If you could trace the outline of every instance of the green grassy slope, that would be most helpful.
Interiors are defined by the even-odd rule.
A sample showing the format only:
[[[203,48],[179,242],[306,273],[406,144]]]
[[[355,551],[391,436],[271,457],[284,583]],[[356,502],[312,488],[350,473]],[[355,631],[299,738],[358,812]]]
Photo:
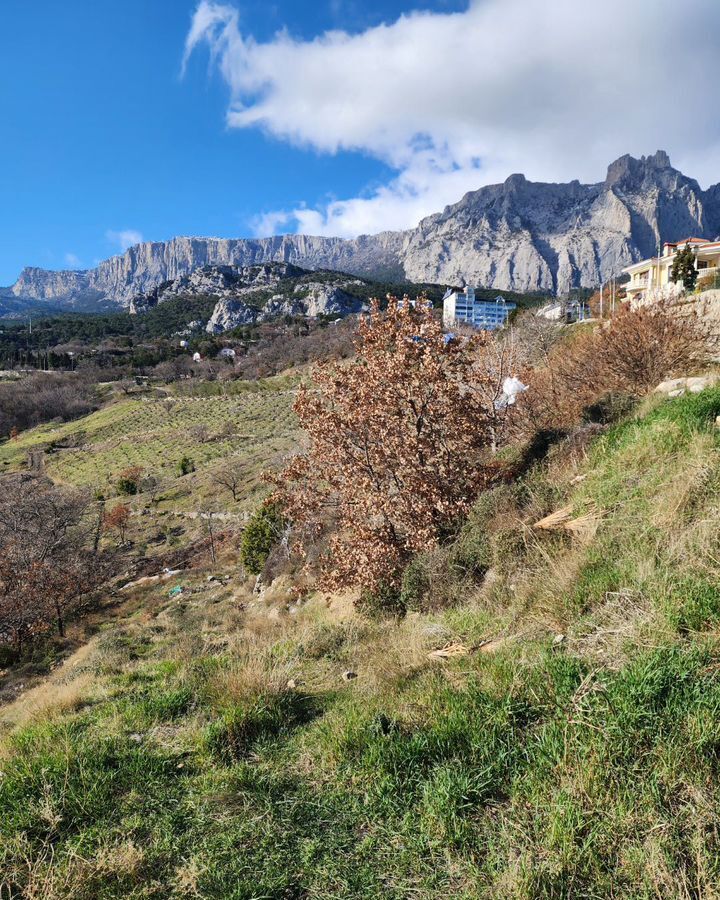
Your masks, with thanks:
[[[142,612],[101,635],[81,658],[63,667],[45,693],[22,699],[4,712],[5,744],[0,763],[0,883],[9,897],[82,898],[481,898],[715,898],[720,877],[720,667],[719,616],[720,437],[715,427],[720,390],[656,404],[597,439],[587,453],[567,453],[514,489],[523,497],[505,517],[503,530],[475,535],[493,546],[493,574],[445,612],[409,616],[399,624],[365,622],[352,616],[339,599],[296,604],[280,589],[258,600],[242,582],[208,583],[203,573],[178,578],[186,590],[177,600],[167,598],[168,585],[147,588]],[[566,504],[583,527],[547,533],[531,527],[538,515]],[[427,654],[450,643],[461,645],[458,657],[441,660]]]
[[[250,507],[255,496],[260,474],[276,456],[288,452],[296,439],[297,426],[292,409],[294,384],[291,379],[272,379],[252,385],[257,389],[217,395],[199,396],[174,395],[164,399],[154,399],[141,395],[121,399],[84,418],[60,425],[48,424],[27,431],[0,446],[0,472],[18,471],[26,467],[29,452],[42,449],[45,472],[57,482],[90,488],[109,497],[113,497],[113,486],[122,470],[135,465],[163,480],[163,493],[171,493],[173,509],[178,506],[177,490],[182,487],[184,495],[191,491],[197,500],[211,493],[218,508],[238,510],[230,497],[217,490],[209,491],[213,470],[229,458],[243,466],[246,473],[243,508]],[[178,465],[185,455],[195,462],[196,472],[182,479],[178,478]]]

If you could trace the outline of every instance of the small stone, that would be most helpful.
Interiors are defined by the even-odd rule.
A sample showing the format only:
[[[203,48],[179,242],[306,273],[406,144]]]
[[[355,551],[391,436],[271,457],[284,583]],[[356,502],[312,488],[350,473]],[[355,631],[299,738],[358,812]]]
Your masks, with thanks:
[[[357,673],[351,670],[350,670],[343,672],[343,679],[346,681],[350,681],[356,678],[357,678]]]
[[[132,733],[129,735],[129,739],[134,742],[140,744],[143,740],[143,735],[139,733]]]
[[[553,640],[553,645],[557,646],[565,642],[566,638],[567,637],[563,634],[556,634]]]
[[[298,680],[294,679],[289,679],[287,682],[286,687],[291,690],[296,689],[300,683]]]

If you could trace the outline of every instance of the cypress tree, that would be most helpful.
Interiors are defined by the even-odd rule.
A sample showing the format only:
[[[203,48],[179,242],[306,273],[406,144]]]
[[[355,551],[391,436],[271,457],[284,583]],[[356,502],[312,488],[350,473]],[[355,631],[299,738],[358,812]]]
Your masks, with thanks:
[[[695,264],[695,256],[688,243],[685,248],[677,251],[671,270],[670,278],[673,283],[682,282],[683,286],[688,290],[694,289],[697,280],[698,274]]]

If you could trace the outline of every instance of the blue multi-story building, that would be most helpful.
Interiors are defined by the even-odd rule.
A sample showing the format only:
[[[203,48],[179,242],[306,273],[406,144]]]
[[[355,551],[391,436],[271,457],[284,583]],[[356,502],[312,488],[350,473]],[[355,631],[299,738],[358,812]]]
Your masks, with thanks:
[[[507,322],[510,312],[516,308],[516,304],[500,296],[490,300],[480,300],[476,298],[475,289],[467,286],[464,291],[448,290],[443,299],[443,322],[446,327],[452,327],[461,324],[466,324],[481,330],[496,330],[500,328]]]

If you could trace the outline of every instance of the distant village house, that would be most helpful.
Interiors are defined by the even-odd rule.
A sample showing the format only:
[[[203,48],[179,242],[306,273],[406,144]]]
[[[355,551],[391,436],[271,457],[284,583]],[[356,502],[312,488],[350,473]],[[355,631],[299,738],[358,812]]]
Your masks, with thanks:
[[[566,299],[553,301],[547,305],[542,307],[538,311],[538,315],[551,321],[568,324],[585,321],[590,315],[587,306],[583,301],[576,299]]]

